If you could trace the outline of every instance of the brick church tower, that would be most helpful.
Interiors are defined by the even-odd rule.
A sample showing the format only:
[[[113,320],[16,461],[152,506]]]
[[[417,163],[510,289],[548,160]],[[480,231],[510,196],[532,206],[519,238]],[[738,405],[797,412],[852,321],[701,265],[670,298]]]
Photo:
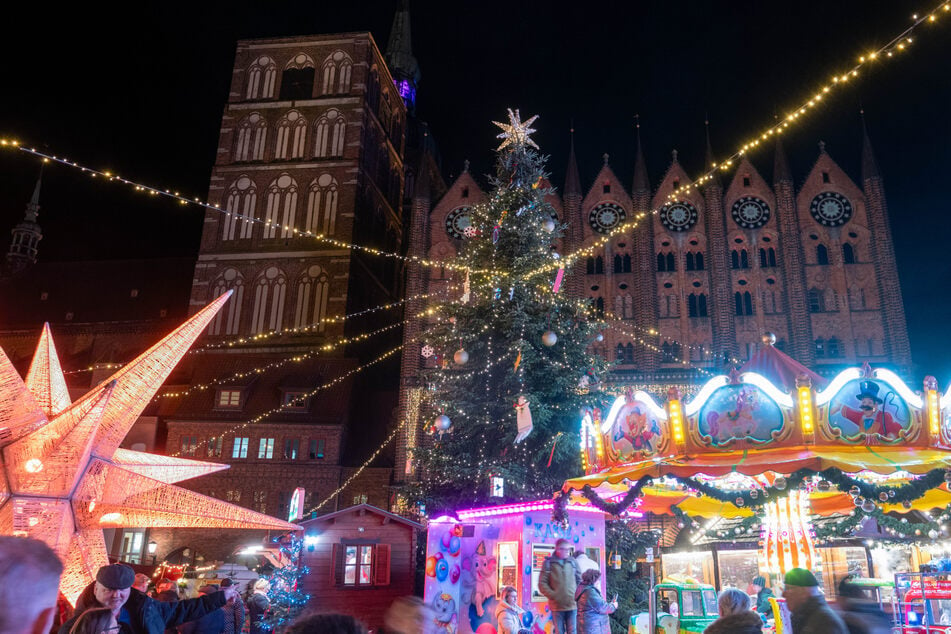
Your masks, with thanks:
[[[232,84],[223,116],[216,163],[211,176],[209,201],[221,209],[207,211],[190,299],[193,312],[227,290],[234,291],[187,366],[189,388],[168,418],[167,453],[225,462],[232,468],[194,483],[196,490],[285,518],[292,492],[299,486],[307,491],[306,510],[324,499],[347,479],[353,471],[342,459],[350,428],[361,426],[384,429],[396,404],[395,363],[378,376],[354,371],[384,350],[399,345],[392,335],[373,338],[371,346],[340,345],[339,340],[399,322],[399,310],[373,311],[356,319],[345,316],[396,301],[402,294],[402,273],[396,261],[347,247],[352,244],[399,253],[402,247],[403,154],[408,111],[380,50],[369,32],[246,40],[237,44]],[[390,469],[369,469],[320,512],[331,511],[356,499],[387,508]],[[348,436],[358,442],[367,434],[359,432]]]

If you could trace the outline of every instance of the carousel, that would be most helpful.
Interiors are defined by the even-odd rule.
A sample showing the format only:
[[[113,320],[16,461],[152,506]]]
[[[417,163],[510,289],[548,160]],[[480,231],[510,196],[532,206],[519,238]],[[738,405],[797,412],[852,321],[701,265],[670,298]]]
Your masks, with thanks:
[[[934,377],[926,377],[920,390],[910,388],[895,372],[867,365],[847,369],[827,381],[769,344],[738,371],[711,378],[688,400],[672,387],[660,402],[644,391],[627,391],[604,410],[585,410],[581,423],[581,452],[586,475],[567,481],[555,505],[556,520],[561,507],[583,501],[645,528],[659,529],[659,561],[652,563],[658,579],[675,579],[715,589],[731,586],[746,590],[753,578],[763,576],[774,586],[788,569],[799,567],[815,570],[830,598],[845,575],[887,580],[899,573],[917,571],[921,564],[951,552],[948,529],[951,471],[951,393],[939,394]]]

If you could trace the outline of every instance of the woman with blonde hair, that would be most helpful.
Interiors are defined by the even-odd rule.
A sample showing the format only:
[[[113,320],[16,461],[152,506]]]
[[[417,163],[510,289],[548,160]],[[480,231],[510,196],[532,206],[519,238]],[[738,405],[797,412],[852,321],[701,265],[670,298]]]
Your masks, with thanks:
[[[608,615],[614,612],[617,608],[616,598],[610,602],[606,602],[599,591],[598,584],[601,574],[597,569],[587,569],[581,576],[581,583],[576,590],[575,597],[577,604],[577,634],[611,634],[611,630]]]
[[[265,578],[260,578],[253,584],[253,593],[247,603],[250,620],[249,626],[250,634],[266,634],[271,630],[263,626],[270,604],[267,594],[270,589],[270,584]]]
[[[105,607],[86,609],[73,623],[68,634],[118,634],[120,631],[120,626],[112,612],[111,608]]]
[[[719,593],[718,604],[720,617],[704,630],[704,634],[762,634],[763,621],[759,614],[751,610],[751,601],[749,595],[742,591],[735,588],[726,588]]]
[[[510,586],[506,586],[501,590],[499,604],[496,610],[497,626],[497,630],[498,634],[517,634],[521,628],[521,614],[525,611],[518,605],[517,592],[516,587]]]

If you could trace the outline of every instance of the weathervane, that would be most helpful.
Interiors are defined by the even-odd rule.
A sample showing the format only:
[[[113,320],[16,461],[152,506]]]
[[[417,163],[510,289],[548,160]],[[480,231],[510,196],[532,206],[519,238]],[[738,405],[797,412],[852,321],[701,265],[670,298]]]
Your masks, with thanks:
[[[530,139],[530,134],[537,131],[529,127],[538,117],[538,115],[533,116],[523,123],[520,119],[519,109],[513,110],[508,108],[509,123],[492,122],[504,131],[496,136],[497,138],[504,139],[496,151],[500,151],[510,145],[514,148],[518,148],[526,145],[539,149],[535,142]]]

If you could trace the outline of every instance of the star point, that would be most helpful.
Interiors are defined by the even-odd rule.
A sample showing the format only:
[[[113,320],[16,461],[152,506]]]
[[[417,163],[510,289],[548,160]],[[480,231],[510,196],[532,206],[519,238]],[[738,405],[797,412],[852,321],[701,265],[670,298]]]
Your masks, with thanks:
[[[529,146],[539,149],[539,147],[529,136],[537,130],[529,126],[539,117],[536,114],[523,123],[520,118],[520,114],[518,109],[513,110],[508,108],[509,124],[493,121],[493,124],[501,128],[504,131],[496,136],[504,140],[497,149],[498,152],[510,146],[514,149],[518,149],[525,146]]]

